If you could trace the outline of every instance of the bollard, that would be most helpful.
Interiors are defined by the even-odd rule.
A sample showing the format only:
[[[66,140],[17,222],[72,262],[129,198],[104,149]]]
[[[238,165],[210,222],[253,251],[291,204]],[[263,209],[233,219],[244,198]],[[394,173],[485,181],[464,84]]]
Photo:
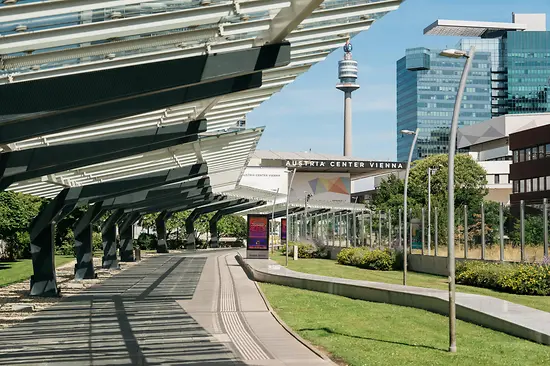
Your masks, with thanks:
[[[294,250],[293,252],[294,256],[294,260],[298,260],[298,246],[296,245],[294,245]]]

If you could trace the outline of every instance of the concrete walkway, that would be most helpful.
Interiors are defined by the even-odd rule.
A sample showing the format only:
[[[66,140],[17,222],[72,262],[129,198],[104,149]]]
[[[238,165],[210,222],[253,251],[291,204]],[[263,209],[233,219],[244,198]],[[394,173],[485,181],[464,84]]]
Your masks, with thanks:
[[[241,260],[251,277],[258,281],[274,283],[294,287],[335,294],[357,299],[413,307],[427,310],[444,315],[448,314],[448,292],[434,289],[329,277],[297,272],[288,269],[271,260],[245,260]],[[488,296],[456,292],[457,318],[539,343],[550,345],[550,313]],[[240,255],[245,256],[244,250]]]
[[[0,365],[183,365],[327,365],[332,363],[321,358],[285,331],[271,314],[257,289],[234,259],[236,251],[222,251],[161,255],[147,259],[135,266],[108,279],[104,282],[68,298],[12,327],[0,330]]]

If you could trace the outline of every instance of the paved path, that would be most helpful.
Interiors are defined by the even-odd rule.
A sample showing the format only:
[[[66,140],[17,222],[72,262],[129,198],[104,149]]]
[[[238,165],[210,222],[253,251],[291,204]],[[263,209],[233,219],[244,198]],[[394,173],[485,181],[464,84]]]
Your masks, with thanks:
[[[147,259],[135,266],[108,279],[102,283],[47,309],[12,327],[0,331],[0,365],[183,365],[330,365],[296,340],[279,325],[268,310],[253,282],[249,280],[234,258],[235,251],[192,254],[166,254]]]
[[[339,291],[355,298],[362,298],[366,300],[391,303],[415,307],[443,313],[448,311],[448,291],[410,286],[329,277],[292,271],[271,260],[256,260],[245,260],[246,264],[258,272],[276,276],[257,278],[261,280],[320,291],[335,293]],[[550,345],[550,313],[496,298],[488,296],[456,292],[457,317],[470,322],[545,344]],[[445,301],[443,309],[432,300]],[[316,285],[326,283],[326,286]],[[244,250],[240,255],[245,256]]]

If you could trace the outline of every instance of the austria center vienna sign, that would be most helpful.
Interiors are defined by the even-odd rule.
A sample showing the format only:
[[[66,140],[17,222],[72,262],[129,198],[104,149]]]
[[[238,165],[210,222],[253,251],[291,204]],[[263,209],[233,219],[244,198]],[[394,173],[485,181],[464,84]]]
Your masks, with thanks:
[[[269,259],[269,219],[268,215],[249,214],[247,217],[247,259]]]
[[[285,160],[284,165],[289,168],[314,168],[337,169],[339,168],[350,169],[406,169],[406,163],[398,162],[361,161],[333,160]]]

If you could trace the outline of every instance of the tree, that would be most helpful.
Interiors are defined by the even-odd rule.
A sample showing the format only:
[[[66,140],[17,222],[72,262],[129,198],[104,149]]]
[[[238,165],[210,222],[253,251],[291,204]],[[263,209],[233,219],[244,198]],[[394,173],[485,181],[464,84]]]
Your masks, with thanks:
[[[221,237],[235,237],[240,240],[245,240],[247,233],[246,220],[244,217],[237,215],[228,215],[222,217],[218,222],[218,232]]]

